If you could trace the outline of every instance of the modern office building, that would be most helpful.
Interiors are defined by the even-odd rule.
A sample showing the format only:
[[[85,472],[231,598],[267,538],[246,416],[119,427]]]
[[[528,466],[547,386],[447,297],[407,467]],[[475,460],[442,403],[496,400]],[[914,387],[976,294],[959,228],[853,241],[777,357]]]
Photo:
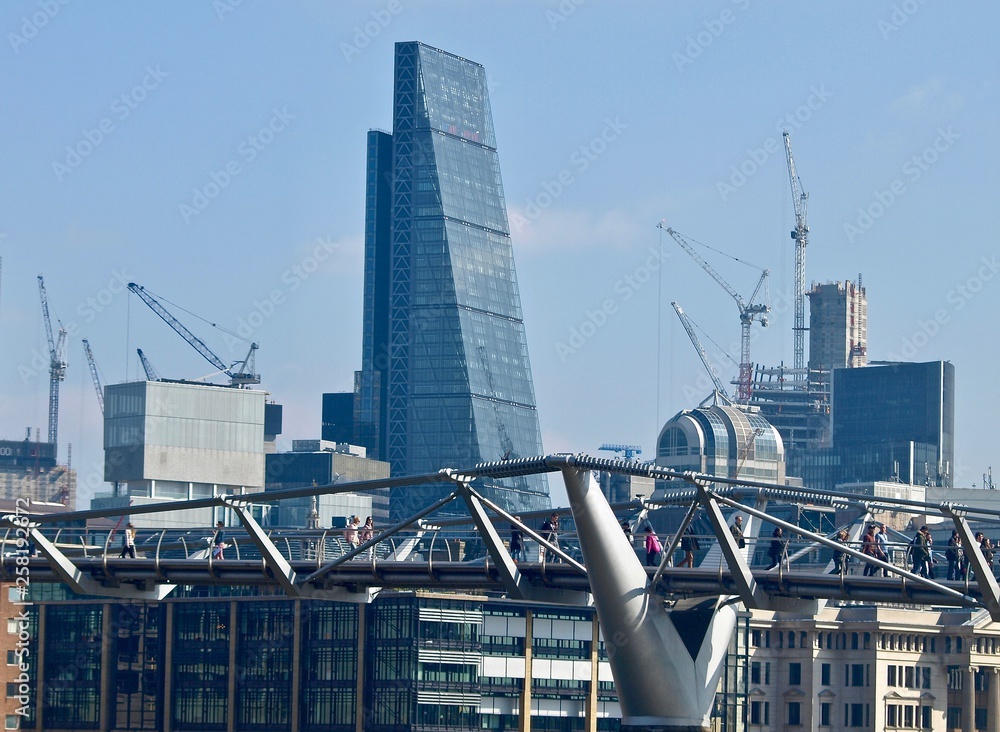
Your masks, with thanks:
[[[292,451],[265,455],[265,490],[269,491],[352,482],[389,478],[389,466],[386,462],[369,459],[364,455],[364,448],[321,440],[294,440]],[[315,504],[310,497],[293,498],[275,502],[267,513],[265,524],[269,526],[307,527],[309,513],[316,510],[319,528],[342,527],[350,516],[358,515],[363,522],[368,515],[372,516],[377,527],[386,528],[389,520],[389,492],[385,487],[362,493],[323,494],[315,497]]]
[[[117,486],[113,494],[94,497],[92,508],[109,508],[263,491],[264,481],[265,436],[266,408],[264,391],[210,385],[162,381],[141,381],[106,386],[104,429],[105,480]],[[147,515],[136,525],[146,528],[157,526],[214,526],[218,519],[228,520],[227,512],[217,507]],[[267,429],[280,431],[280,411],[276,423]]]
[[[202,588],[180,588],[160,603],[68,597],[63,587],[33,586],[29,611],[32,702],[20,730],[142,730],[214,732],[233,730],[365,732],[436,732],[462,730],[519,730],[522,716],[530,713],[530,729],[560,732],[619,729],[620,709],[594,608],[519,603],[470,595],[383,592],[372,604],[362,605],[313,599],[299,601],[282,595],[222,596]]]
[[[356,376],[355,441],[369,449],[370,456],[390,462],[394,475],[436,472],[440,467],[543,454],[485,72],[481,65],[414,41],[396,44],[392,134],[372,129],[368,136],[362,369]],[[547,508],[549,499],[545,475],[500,480],[481,486],[486,496],[515,513]],[[411,514],[440,497],[447,488],[437,485],[393,490],[392,513],[398,517]]]
[[[951,487],[954,462],[954,410],[955,370],[950,362],[936,361],[923,363],[882,363],[864,368],[835,370],[833,380],[833,440],[841,461],[841,482],[892,480],[921,485]]]

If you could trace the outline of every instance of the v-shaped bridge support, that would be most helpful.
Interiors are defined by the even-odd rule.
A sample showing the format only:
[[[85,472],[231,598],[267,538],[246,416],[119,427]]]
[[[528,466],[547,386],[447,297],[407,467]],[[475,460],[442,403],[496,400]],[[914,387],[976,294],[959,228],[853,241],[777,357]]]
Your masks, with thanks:
[[[621,706],[623,731],[707,732],[723,661],[736,624],[736,610],[719,598],[681,601],[668,610],[660,598],[647,590],[648,577],[599,487],[589,479],[589,472],[562,465],[562,472],[578,535]],[[748,582],[747,594],[753,596],[755,588]]]

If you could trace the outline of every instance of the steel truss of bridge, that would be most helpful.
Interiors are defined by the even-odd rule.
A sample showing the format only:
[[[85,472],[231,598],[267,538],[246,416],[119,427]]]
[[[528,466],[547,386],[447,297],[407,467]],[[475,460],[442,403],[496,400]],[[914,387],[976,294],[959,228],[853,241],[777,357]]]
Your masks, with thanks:
[[[952,521],[968,547],[976,543],[966,517],[1000,522],[1000,512],[955,505],[868,497],[666,470],[652,464],[561,454],[481,464],[463,470],[447,469],[431,474],[129,507],[128,516],[216,506],[232,509],[246,533],[235,537],[237,558],[213,559],[203,529],[139,531],[137,559],[118,559],[109,549],[113,532],[56,528],[50,524],[120,516],[122,508],[57,514],[6,514],[0,519],[4,548],[0,580],[19,584],[62,583],[81,595],[162,599],[177,585],[276,586],[289,595],[367,603],[382,589],[438,589],[503,594],[516,599],[589,604],[593,584],[571,535],[561,535],[559,544],[553,544],[527,523],[540,517],[527,515],[522,522],[475,491],[477,478],[495,479],[554,471],[601,471],[685,482],[658,499],[612,506],[621,515],[647,512],[665,506],[686,506],[688,511],[657,568],[647,568],[647,590],[668,604],[693,598],[728,596],[750,608],[780,609],[802,601],[817,600],[983,608],[1000,621],[1000,588],[980,552],[968,552],[971,581],[936,581],[874,558],[766,513],[768,501],[859,509],[851,535],[856,541],[874,511],[888,510],[940,515]],[[341,530],[266,530],[251,516],[250,506],[283,499],[432,483],[450,483],[455,489],[448,496],[354,548],[347,544]],[[774,569],[751,568],[722,515],[723,508],[749,516],[745,537],[752,547],[764,522],[779,526],[797,538],[794,552]],[[671,559],[682,535],[698,510],[708,513],[717,542],[697,568],[673,567]],[[804,561],[825,545],[886,570],[885,577],[829,573],[830,567]],[[539,547],[539,561],[513,561],[496,525],[517,527]],[[479,541],[484,550],[476,559],[458,560],[457,544]],[[453,503],[464,504],[468,515],[440,518],[440,510]],[[36,548],[38,556],[27,556],[26,547]]]

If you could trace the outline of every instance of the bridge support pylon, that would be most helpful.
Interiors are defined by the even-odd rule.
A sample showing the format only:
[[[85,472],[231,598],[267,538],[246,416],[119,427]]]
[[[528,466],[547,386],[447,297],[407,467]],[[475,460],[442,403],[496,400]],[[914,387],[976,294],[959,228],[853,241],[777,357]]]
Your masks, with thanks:
[[[622,711],[622,730],[629,732],[707,732],[723,661],[736,624],[736,610],[721,597],[680,602],[668,609],[661,598],[648,590],[649,578],[598,485],[590,479],[589,471],[578,470],[569,465],[560,467],[566,487]]]

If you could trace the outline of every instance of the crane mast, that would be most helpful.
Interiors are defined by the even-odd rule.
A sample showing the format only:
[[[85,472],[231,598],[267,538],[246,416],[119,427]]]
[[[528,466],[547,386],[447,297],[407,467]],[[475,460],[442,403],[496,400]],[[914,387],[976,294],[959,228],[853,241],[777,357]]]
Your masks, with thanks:
[[[59,382],[65,379],[67,364],[65,358],[65,345],[67,332],[60,323],[57,337],[53,338],[53,331],[49,311],[48,301],[43,276],[39,274],[38,281],[44,323],[45,327],[50,358],[50,377],[48,427],[48,442],[57,445],[59,401]]]
[[[159,381],[159,377],[151,363],[146,357],[141,349],[137,349],[137,353],[148,381]]]
[[[696,252],[686,238],[671,228],[666,228],[667,232],[681,247],[690,256],[735,300],[739,311],[741,326],[741,358],[739,369],[737,400],[742,403],[748,403],[752,397],[753,375],[753,365],[750,358],[750,332],[752,323],[757,318],[761,325],[766,327],[768,321],[767,316],[770,310],[768,302],[767,281],[769,270],[763,270],[749,302],[745,302],[738,292]],[[765,302],[755,304],[754,302],[763,287]],[[662,223],[657,225],[662,228]]]
[[[794,315],[793,334],[794,350],[793,369],[800,370],[805,368],[805,355],[804,341],[806,328],[805,323],[805,256],[808,239],[807,213],[808,195],[802,190],[801,183],[796,171],[792,153],[789,133],[785,130],[783,136],[790,182],[792,199],[795,215],[795,228],[790,234],[795,243],[794,304]]]
[[[260,383],[260,376],[253,373],[254,355],[258,347],[257,343],[252,343],[246,357],[228,368],[216,354],[209,349],[207,345],[193,334],[154,298],[145,288],[134,283],[128,283],[128,289],[137,295],[176,332],[206,359],[221,372],[230,377],[232,387]],[[241,367],[238,371],[232,371],[235,366]]]
[[[713,383],[716,390],[728,400],[729,396],[718,374],[711,363],[698,337],[693,328],[693,324],[679,305],[675,301],[671,303],[687,334],[697,352]]]
[[[82,340],[91,375],[95,388],[102,416],[104,413],[104,402],[103,387],[98,372],[91,348],[87,339]]]

